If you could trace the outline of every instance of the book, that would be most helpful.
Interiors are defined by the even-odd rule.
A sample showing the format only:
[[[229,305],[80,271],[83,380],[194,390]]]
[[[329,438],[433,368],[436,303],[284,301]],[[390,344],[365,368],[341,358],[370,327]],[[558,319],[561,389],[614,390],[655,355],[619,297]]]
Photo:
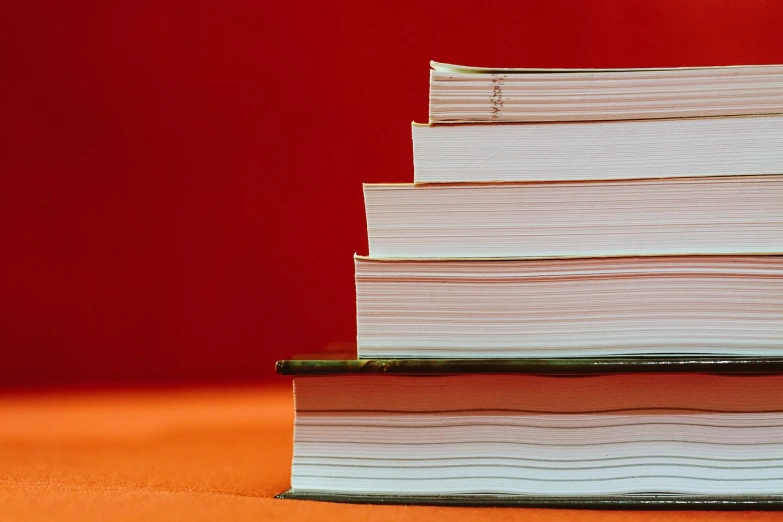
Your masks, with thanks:
[[[429,123],[560,121],[583,121],[720,116],[783,113],[783,65],[641,69],[497,69],[460,66],[431,62]]]
[[[685,501],[695,495],[740,499],[749,496],[783,499],[783,375],[721,375],[697,373],[645,373],[563,377],[522,374],[421,374],[391,375],[380,373],[309,376],[294,376],[296,416],[290,497],[316,499],[320,495],[363,495],[366,502],[384,502],[389,495],[424,504],[444,495],[506,495],[556,501],[560,498],[595,499],[608,495],[631,500],[637,495],[673,496]]]
[[[706,254],[783,253],[783,175],[687,178],[575,182],[540,182],[484,184],[365,184],[364,189],[370,257],[386,258],[529,257]]]
[[[359,358],[487,358],[619,356],[667,354],[708,355],[783,356],[783,256],[655,256],[557,259],[386,260],[356,257],[357,345]]]
[[[748,175],[783,173],[783,115],[755,116],[560,123],[531,123],[512,125],[412,125],[414,160],[414,182],[450,182],[546,181]]]

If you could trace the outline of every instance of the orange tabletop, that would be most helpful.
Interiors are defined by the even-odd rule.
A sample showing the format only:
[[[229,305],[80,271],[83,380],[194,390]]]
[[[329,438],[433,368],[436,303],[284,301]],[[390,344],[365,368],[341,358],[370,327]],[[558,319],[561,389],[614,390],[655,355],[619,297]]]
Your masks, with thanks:
[[[294,520],[344,521],[403,520],[527,520],[612,521],[673,520],[783,520],[783,512],[669,512],[595,511],[506,508],[476,508],[356,505],[274,499],[274,495],[289,487],[293,416],[292,392],[287,388],[219,389],[6,394],[0,397],[0,521],[69,520],[161,520],[165,521]]]

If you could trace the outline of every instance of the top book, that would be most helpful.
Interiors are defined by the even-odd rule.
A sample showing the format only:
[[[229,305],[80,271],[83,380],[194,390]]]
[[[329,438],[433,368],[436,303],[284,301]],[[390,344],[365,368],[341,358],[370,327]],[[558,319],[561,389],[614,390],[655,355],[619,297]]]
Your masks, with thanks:
[[[634,69],[500,69],[460,66],[431,62],[429,123],[467,123],[557,121],[592,121],[774,114],[783,113],[783,65],[771,65]]]

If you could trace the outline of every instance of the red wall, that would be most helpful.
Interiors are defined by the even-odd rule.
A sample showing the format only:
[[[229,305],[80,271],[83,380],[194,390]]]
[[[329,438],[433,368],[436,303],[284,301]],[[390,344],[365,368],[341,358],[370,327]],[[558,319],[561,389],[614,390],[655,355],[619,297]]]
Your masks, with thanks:
[[[272,379],[272,361],[295,352],[316,351],[329,342],[355,337],[352,253],[366,253],[361,183],[412,181],[410,120],[427,121],[428,60],[495,66],[620,67],[783,63],[783,1],[661,1],[474,2],[461,8],[456,2],[419,2],[381,7],[376,3],[213,2],[199,7],[193,2],[19,2],[4,7],[0,22],[0,325],[0,386]]]

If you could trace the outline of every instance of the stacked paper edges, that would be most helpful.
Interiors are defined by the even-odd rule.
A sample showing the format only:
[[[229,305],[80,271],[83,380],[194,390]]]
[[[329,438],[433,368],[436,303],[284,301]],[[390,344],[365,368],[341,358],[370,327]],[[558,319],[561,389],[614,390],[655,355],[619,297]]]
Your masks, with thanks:
[[[343,370],[295,377],[296,421],[291,497],[432,503],[457,498],[460,503],[505,503],[510,497],[524,504],[610,505],[641,499],[665,507],[678,498],[699,506],[778,506],[783,489],[783,375],[777,362],[783,354],[783,99],[783,66],[557,71],[466,68],[432,63],[429,125],[413,125],[415,184],[364,186],[370,256],[356,256],[358,360]],[[596,357],[591,376],[580,378],[535,374]],[[437,371],[386,372],[402,359],[409,369],[424,359],[443,362]],[[452,359],[473,360],[467,373],[453,371]],[[687,372],[672,373],[672,363],[688,359]],[[716,375],[722,361],[741,373]],[[526,359],[528,371],[502,370]],[[545,358],[544,371],[529,370]],[[601,359],[613,369],[602,376]]]

